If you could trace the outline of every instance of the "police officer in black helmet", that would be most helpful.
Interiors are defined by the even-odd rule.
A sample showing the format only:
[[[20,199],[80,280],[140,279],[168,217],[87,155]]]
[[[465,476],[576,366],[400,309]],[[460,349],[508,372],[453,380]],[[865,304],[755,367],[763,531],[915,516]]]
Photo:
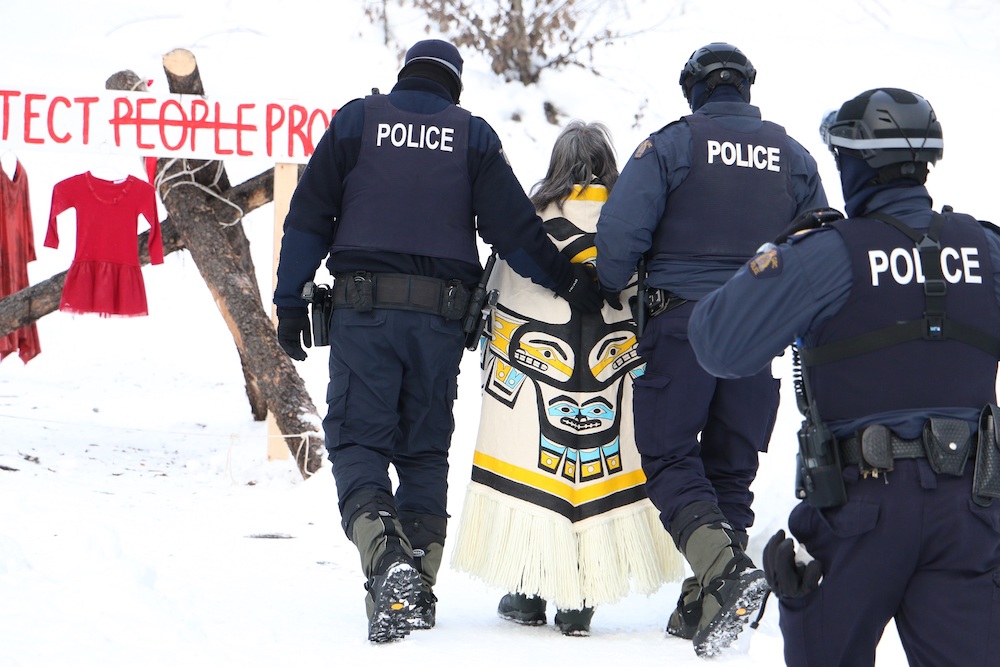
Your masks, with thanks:
[[[460,359],[466,344],[462,328],[471,292],[482,274],[476,239],[477,232],[517,272],[566,299],[574,307],[595,313],[604,303],[594,279],[578,264],[571,264],[548,239],[532,205],[507,162],[497,135],[486,122],[458,106],[464,60],[452,44],[431,38],[411,46],[392,92],[350,101],[339,110],[318,145],[294,193],[284,225],[274,298],[278,316],[277,336],[283,350],[295,360],[304,360],[312,339],[303,290],[324,259],[335,278],[330,335],[328,410],[323,423],[345,532],[359,550],[366,583],[370,641],[379,643],[402,638],[413,628],[430,628],[435,624],[436,600],[432,589],[442,560],[448,514],[446,509],[448,460]],[[392,464],[399,479],[394,492],[387,468]]]
[[[636,439],[647,481],[645,490],[694,574],[682,584],[681,596],[667,623],[667,634],[691,640],[698,655],[713,657],[732,643],[763,598],[766,587],[762,574],[747,555],[748,529],[753,523],[751,485],[757,473],[759,451],[766,450],[779,402],[779,387],[768,366],[759,365],[751,377],[721,381],[701,369],[686,338],[687,320],[696,302],[728,279],[765,242],[773,238],[801,212],[828,204],[814,158],[779,125],[764,120],[749,95],[757,73],[747,56],[732,44],[715,42],[695,50],[682,68],[679,81],[692,113],[652,134],[633,152],[597,223],[598,275],[606,290],[622,289],[635,271],[640,255],[646,256],[649,319],[637,350],[646,363],[644,375],[635,381],[633,409]]]
[[[720,378],[750,375],[793,342],[799,352],[806,419],[800,437],[798,503],[787,520],[792,538],[779,531],[764,548],[764,572],[779,602],[787,665],[873,665],[877,645],[888,622],[893,618],[910,665],[994,665],[1000,633],[1000,472],[996,433],[996,383],[1000,341],[1000,235],[994,226],[944,207],[938,213],[924,184],[929,170],[943,155],[942,127],[927,99],[905,90],[879,87],[856,96],[825,118],[820,131],[840,171],[847,219],[827,210],[804,217],[791,237],[767,247],[724,286],[698,303],[690,320],[689,336],[703,366]],[[807,423],[829,432],[824,438],[808,438]]]

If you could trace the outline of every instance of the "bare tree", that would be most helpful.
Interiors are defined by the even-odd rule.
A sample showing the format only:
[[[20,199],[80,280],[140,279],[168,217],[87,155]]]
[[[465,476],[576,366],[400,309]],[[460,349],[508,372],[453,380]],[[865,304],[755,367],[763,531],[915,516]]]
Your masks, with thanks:
[[[451,39],[457,46],[474,49],[490,59],[492,70],[509,82],[519,81],[525,85],[535,84],[543,70],[579,66],[599,74],[594,66],[593,52],[596,47],[609,44],[628,35],[612,28],[615,17],[626,15],[626,0],[395,0],[397,6],[417,9],[427,17],[426,31],[434,28]],[[372,0],[365,5],[365,14],[374,24],[382,26],[386,44],[393,42],[388,13],[389,0]]]

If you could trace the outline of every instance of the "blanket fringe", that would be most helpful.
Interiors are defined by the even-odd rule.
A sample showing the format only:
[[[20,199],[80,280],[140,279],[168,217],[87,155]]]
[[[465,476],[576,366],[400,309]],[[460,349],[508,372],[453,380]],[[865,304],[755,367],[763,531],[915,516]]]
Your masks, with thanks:
[[[451,557],[453,569],[468,573],[506,591],[538,595],[563,610],[614,603],[633,592],[649,595],[655,592],[665,583],[682,579],[685,574],[685,562],[660,522],[657,511],[647,499],[574,524],[562,516],[535,505],[501,493],[473,481],[467,489],[461,521]]]

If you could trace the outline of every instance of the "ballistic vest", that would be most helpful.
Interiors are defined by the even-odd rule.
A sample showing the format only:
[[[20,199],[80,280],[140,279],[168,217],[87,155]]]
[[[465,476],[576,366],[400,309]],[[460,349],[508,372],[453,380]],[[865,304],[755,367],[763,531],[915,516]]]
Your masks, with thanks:
[[[820,327],[815,344],[803,351],[803,361],[819,413],[824,420],[857,419],[885,411],[951,407],[981,407],[996,400],[997,354],[995,332],[1000,332],[1000,318],[986,233],[980,223],[966,215],[950,214],[943,216],[940,237],[940,272],[922,255],[911,238],[888,223],[871,218],[839,220],[831,225],[842,237],[851,255],[852,287],[847,301],[838,313]]]
[[[741,264],[752,256],[763,243],[776,237],[796,215],[797,203],[792,195],[790,167],[783,162],[791,154],[787,135],[781,126],[765,121],[756,131],[740,131],[727,128],[704,114],[692,114],[678,122],[687,122],[692,134],[692,162],[690,172],[678,188],[670,193],[664,213],[653,236],[652,253],[705,258],[732,259]]]
[[[384,94],[365,97],[365,120],[357,164],[345,179],[342,209],[332,250],[361,250],[384,251],[479,263],[468,163],[470,113],[454,104],[435,114],[407,112],[394,107]]]

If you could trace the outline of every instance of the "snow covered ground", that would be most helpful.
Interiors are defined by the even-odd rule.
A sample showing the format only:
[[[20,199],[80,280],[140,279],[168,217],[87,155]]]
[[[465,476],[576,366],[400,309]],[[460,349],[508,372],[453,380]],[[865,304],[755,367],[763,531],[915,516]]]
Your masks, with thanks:
[[[374,647],[367,642],[358,555],[339,527],[334,485],[328,469],[303,482],[289,460],[267,461],[267,427],[252,420],[234,343],[189,255],[183,251],[144,271],[150,307],[147,318],[111,319],[53,313],[38,322],[43,353],[26,365],[14,356],[0,364],[0,666],[99,665],[350,665],[383,662],[498,665],[639,663],[700,665],[689,643],[665,637],[662,629],[678,593],[678,583],[597,610],[590,639],[563,638],[553,627],[519,628],[495,616],[499,592],[445,566],[440,577],[438,627],[394,644]],[[991,166],[1000,146],[991,124],[1000,97],[989,73],[997,59],[1000,7],[988,0],[774,1],[634,2],[614,5],[623,24],[641,32],[594,52],[599,78],[582,69],[546,73],[534,89],[500,82],[480,55],[466,52],[464,105],[495,126],[526,189],[542,176],[557,127],[546,123],[541,104],[549,99],[569,118],[604,121],[611,127],[622,163],[644,136],[686,112],[676,75],[692,50],[709,41],[730,41],[745,51],[759,71],[753,101],[810,149],[819,162],[832,204],[841,206],[838,177],[816,131],[823,113],[869,87],[908,87],[931,100],[944,126],[948,149],[928,182],[936,202],[997,221]],[[0,42],[0,87],[18,84],[100,90],[109,74],[130,68],[165,91],[160,57],[178,46],[194,51],[208,93],[322,99],[334,106],[395,81],[396,55],[362,16],[363,2],[177,0],[171,4],[110,0],[98,11],[53,0],[37,0],[4,7],[5,36]],[[775,361],[775,372],[786,378],[778,425],[755,487],[757,520],[750,549],[755,556],[792,507],[794,433],[798,424],[786,357]],[[38,260],[28,267],[34,283],[68,268],[74,247],[68,233],[58,251],[42,247],[51,189],[57,181],[95,166],[97,155],[16,150],[30,180]],[[463,361],[450,482],[453,531],[458,524],[477,426],[479,400],[476,358],[470,352]],[[771,604],[759,629],[715,663],[770,666],[783,663],[777,604]],[[266,206],[245,219],[264,293],[269,292],[273,207]],[[297,365],[318,407],[325,405],[326,365],[322,349]],[[406,45],[424,37],[423,26],[389,2],[397,37]],[[877,653],[880,666],[906,664],[891,627]],[[234,184],[267,169],[270,165],[234,160],[225,163]],[[139,160],[129,159],[127,167],[141,177]]]

